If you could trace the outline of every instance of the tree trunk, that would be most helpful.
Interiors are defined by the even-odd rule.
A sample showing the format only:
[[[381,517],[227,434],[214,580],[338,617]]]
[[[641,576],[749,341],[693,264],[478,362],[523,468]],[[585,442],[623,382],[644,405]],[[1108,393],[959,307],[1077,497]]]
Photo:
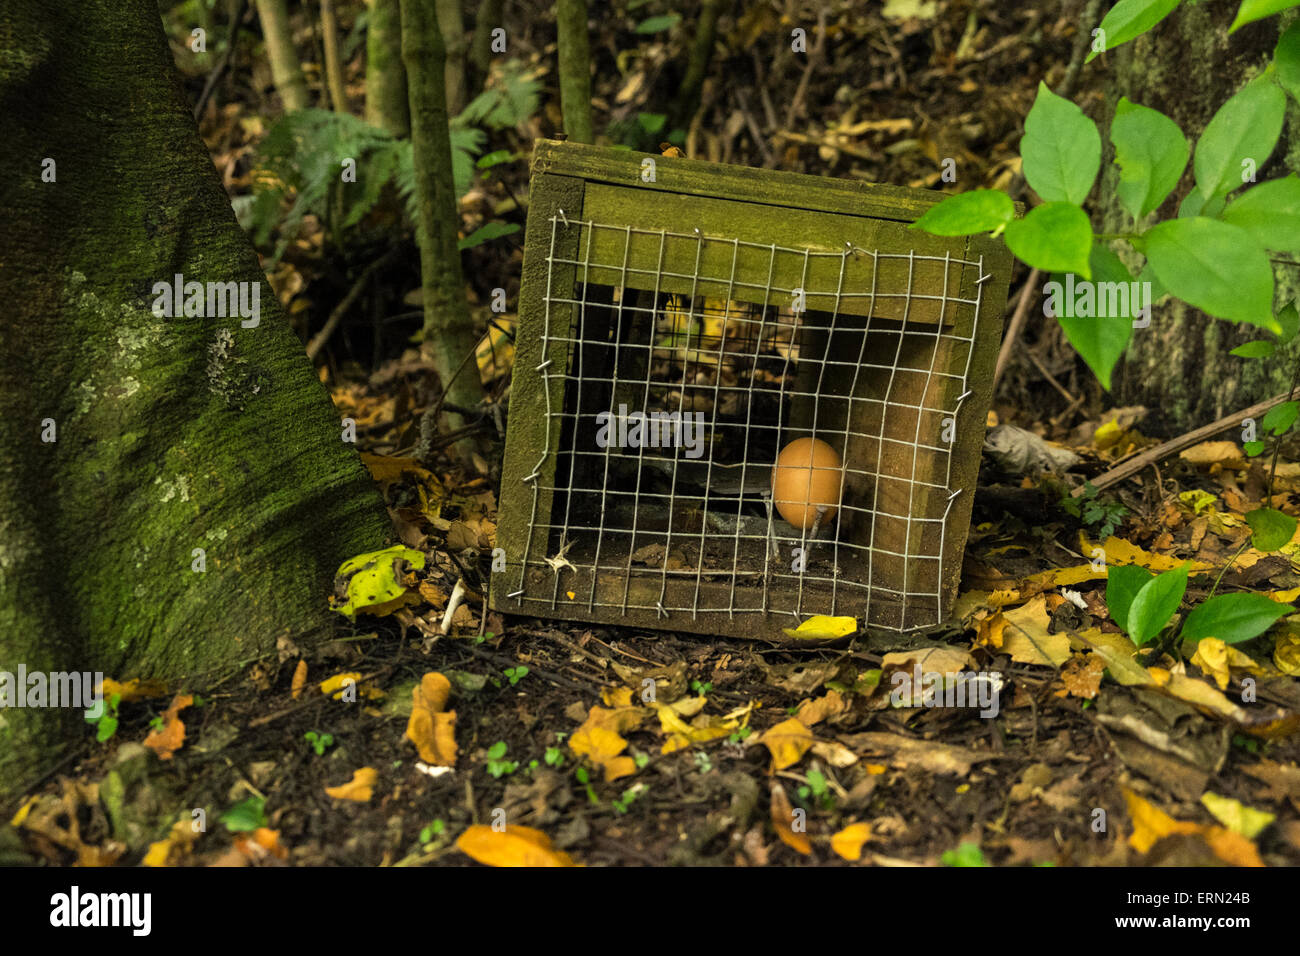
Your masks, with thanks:
[[[437,18],[444,45],[446,58],[444,73],[448,110],[451,116],[458,114],[466,104],[465,64],[468,40],[464,25],[464,18],[461,0],[436,0]]]
[[[448,112],[444,79],[445,52],[433,0],[401,0],[402,50],[408,79],[418,214],[417,230],[420,246],[425,340],[449,403],[468,410],[480,404],[483,394],[474,354],[478,340],[469,311],[461,268],[457,226],[458,216],[452,165]],[[422,423],[420,457],[428,458],[433,420]],[[454,430],[467,424],[460,414],[449,415],[449,425]],[[472,443],[463,442],[457,447],[463,456],[472,451]]]
[[[1119,405],[1144,404],[1153,413],[1148,428],[1165,435],[1179,434],[1287,389],[1300,349],[1299,342],[1265,360],[1246,360],[1228,354],[1231,349],[1248,340],[1269,337],[1254,326],[1229,324],[1174,300],[1153,308],[1150,328],[1134,330],[1127,356],[1116,376],[1115,398]],[[1267,65],[1279,35],[1279,17],[1271,17],[1226,36],[1236,4],[1185,4],[1148,34],[1107,54],[1109,74],[1103,132],[1108,130],[1120,94],[1174,118],[1193,145],[1220,105]],[[1256,174],[1260,183],[1300,169],[1300,111],[1289,96],[1288,119],[1278,148]],[[1114,194],[1119,175],[1107,135],[1102,135],[1107,153],[1100,195],[1101,232],[1129,231],[1133,224]],[[1276,309],[1300,292],[1300,270],[1275,267]],[[1159,219],[1176,217],[1179,201],[1192,189],[1192,165],[1190,161],[1181,185],[1156,213]]]
[[[335,112],[348,113],[349,109],[344,78],[344,70],[341,54],[337,19],[332,0],[320,0],[321,22],[327,85]]]
[[[723,5],[722,0],[703,0],[695,29],[695,36],[687,68],[674,105],[673,126],[687,128],[700,104],[700,93],[712,57],[718,18]]]
[[[89,0],[75,5],[9,0],[0,14],[0,112],[10,119],[1,153],[11,173],[0,184],[7,225],[0,237],[0,300],[8,305],[0,335],[0,584],[0,671],[102,671],[106,676],[178,679],[231,668],[275,649],[278,636],[302,641],[331,632],[336,618],[325,602],[341,560],[383,545],[390,532],[379,497],[352,447],[342,442],[339,419],[279,308],[204,147],[174,69],[154,0]],[[62,757],[88,730],[77,709],[0,710],[0,796],[17,793]],[[177,273],[188,281],[245,283],[250,315],[159,317],[155,283],[171,283]]]
[[[591,110],[590,59],[586,0],[558,0],[556,7],[559,74],[562,113],[565,132],[571,142],[594,143],[594,134]]]
[[[493,39],[491,31],[502,26],[504,0],[482,0],[478,7],[474,32],[470,46],[469,59],[475,68],[477,88],[482,89],[489,74],[494,54],[492,48]]]
[[[294,44],[285,0],[257,0],[256,5],[261,22],[274,83],[281,96],[286,113],[306,108],[310,105],[308,91]]]
[[[365,118],[368,123],[402,139],[410,135],[410,119],[406,75],[401,56],[401,25],[399,0],[370,0],[370,13],[367,28],[366,101]]]

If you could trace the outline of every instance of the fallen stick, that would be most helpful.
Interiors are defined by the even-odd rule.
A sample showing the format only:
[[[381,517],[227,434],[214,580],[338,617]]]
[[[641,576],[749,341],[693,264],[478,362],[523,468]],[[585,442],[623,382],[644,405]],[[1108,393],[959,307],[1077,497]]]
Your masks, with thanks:
[[[1291,398],[1289,393],[1281,393],[1271,398],[1177,437],[1145,451],[1112,468],[1090,482],[1099,491],[1119,483],[1135,475],[1147,467],[1224,430],[1239,426],[1244,419],[1260,417],[1272,408]],[[1072,491],[1072,497],[1081,497],[1085,492],[1086,485]]]

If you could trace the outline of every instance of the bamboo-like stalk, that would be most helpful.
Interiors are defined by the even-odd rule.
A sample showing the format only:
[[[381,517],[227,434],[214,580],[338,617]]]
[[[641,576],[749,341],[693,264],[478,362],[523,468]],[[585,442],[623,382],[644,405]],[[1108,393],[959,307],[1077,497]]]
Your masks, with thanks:
[[[556,8],[561,102],[564,128],[570,142],[594,143],[594,135],[591,110],[590,55],[587,22],[587,8],[585,0],[558,0]]]
[[[307,87],[293,40],[288,14],[286,0],[257,0],[256,5],[264,36],[273,79],[287,112],[305,109],[310,105]]]
[[[473,354],[478,345],[465,294],[457,235],[458,218],[453,173],[445,82],[445,48],[438,24],[434,0],[401,0],[402,50],[408,81],[421,259],[425,342],[446,394],[445,403],[472,410],[483,400],[482,388]],[[432,439],[432,422],[422,422],[420,454],[426,454]],[[460,413],[446,412],[451,429],[469,424]],[[463,458],[474,448],[468,439],[455,446]]]
[[[349,112],[346,90],[344,80],[337,19],[334,9],[334,0],[320,0],[320,12],[327,86],[335,112],[344,113]]]
[[[367,123],[382,129],[397,137],[406,138],[410,133],[410,117],[406,74],[401,51],[401,22],[399,0],[369,0],[370,10],[367,29],[367,60],[365,118]]]
[[[467,50],[468,40],[464,25],[464,17],[461,0],[436,0],[437,17],[446,52],[444,76],[449,114],[456,115],[464,108],[466,100],[465,55]]]

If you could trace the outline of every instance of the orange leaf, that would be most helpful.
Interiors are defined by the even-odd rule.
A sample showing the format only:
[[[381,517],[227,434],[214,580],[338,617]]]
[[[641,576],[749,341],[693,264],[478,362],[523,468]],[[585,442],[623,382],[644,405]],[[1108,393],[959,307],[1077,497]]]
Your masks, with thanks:
[[[308,666],[305,660],[300,660],[297,665],[291,681],[291,699],[298,700],[306,684],[308,670]]]
[[[373,788],[377,778],[377,771],[371,767],[364,767],[355,771],[351,780],[347,783],[334,787],[325,788],[327,795],[335,799],[347,800],[357,802],[367,802],[373,797]]]
[[[798,719],[793,717],[778,724],[764,732],[760,740],[771,752],[774,768],[778,770],[785,769],[797,763],[814,743],[810,730]]]
[[[801,809],[797,816],[783,787],[777,781],[772,781],[771,786],[770,817],[778,837],[789,846],[803,855],[811,855],[811,844],[804,829],[806,822],[804,813]]]
[[[449,681],[442,673],[430,672],[424,675],[419,686],[413,688],[413,704],[405,736],[414,743],[423,761],[433,766],[454,766],[457,759],[457,748],[455,738],[456,715],[454,711],[444,712],[451,690]]]
[[[502,832],[485,825],[472,825],[455,842],[458,849],[478,862],[491,866],[506,867],[566,867],[576,865],[570,856],[554,848],[548,836],[539,830],[523,826],[507,825]]]
[[[162,717],[163,725],[162,731],[151,731],[144,741],[144,746],[155,751],[160,760],[168,760],[173,758],[175,752],[183,746],[185,735],[185,726],[178,716],[180,711],[192,705],[193,701],[192,695],[176,695]]]
[[[870,826],[865,823],[855,823],[846,827],[831,837],[831,848],[839,855],[846,860],[855,861],[860,859],[862,847],[870,836]]]
[[[282,860],[288,858],[288,850],[279,842],[279,831],[262,827],[249,834],[239,834],[234,837],[235,848],[248,859],[254,861],[264,860],[268,856],[273,856]]]

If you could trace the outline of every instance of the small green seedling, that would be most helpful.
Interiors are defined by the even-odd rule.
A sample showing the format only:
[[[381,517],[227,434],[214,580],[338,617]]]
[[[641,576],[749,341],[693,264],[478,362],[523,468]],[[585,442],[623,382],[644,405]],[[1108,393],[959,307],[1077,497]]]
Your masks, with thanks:
[[[86,721],[96,727],[96,740],[101,743],[108,741],[115,735],[119,722],[118,711],[121,700],[121,694],[113,694],[106,701],[98,717],[85,717]]]
[[[509,681],[512,686],[517,685],[519,681],[529,673],[529,668],[525,666],[521,665],[516,667],[507,668],[503,671],[504,675]]]
[[[612,801],[612,805],[617,812],[621,814],[626,814],[630,805],[643,795],[648,792],[649,786],[643,783],[637,783],[623,792],[619,798]]]
[[[703,751],[696,751],[694,755],[694,761],[698,771],[702,774],[706,774],[714,769],[708,754]]]
[[[544,760],[547,765],[557,768],[562,767],[565,759],[563,752],[560,747],[548,747],[544,754]]]
[[[503,741],[498,741],[489,748],[487,752],[488,761],[487,770],[495,779],[512,774],[517,770],[519,763],[503,759],[508,749],[507,744]]]
[[[807,785],[802,785],[796,790],[801,799],[806,800],[811,796],[825,809],[833,809],[835,802],[834,796],[830,789],[826,776],[818,770],[812,769],[806,774]]]
[[[747,726],[737,729],[728,736],[728,742],[734,744],[739,744],[748,738],[753,732],[751,727]]]
[[[710,682],[702,682],[698,680],[692,680],[690,683],[690,689],[698,696],[706,696],[712,689],[714,685]]]
[[[582,785],[585,789],[588,799],[591,804],[598,804],[599,800],[593,788],[590,783],[590,776],[586,767],[580,766],[574,770],[574,776],[578,783]]]
[[[1060,502],[1062,509],[1096,532],[1103,540],[1111,536],[1129,514],[1128,508],[1107,496],[1101,497],[1096,487],[1087,481],[1081,497],[1075,497],[1066,492]]]
[[[420,835],[420,840],[425,843],[429,842],[435,837],[440,835],[445,831],[446,825],[442,819],[438,818],[433,821],[422,829]]]
[[[955,850],[948,850],[943,853],[941,859],[944,866],[953,867],[985,867],[989,866],[980,847],[974,843],[963,843]]]
[[[219,821],[223,823],[229,832],[250,832],[266,826],[267,822],[264,812],[266,800],[262,797],[252,796],[233,806],[218,817]]]
[[[327,748],[333,745],[334,739],[330,733],[319,734],[314,731],[309,731],[304,734],[305,739],[311,744],[317,756],[321,756]]]

